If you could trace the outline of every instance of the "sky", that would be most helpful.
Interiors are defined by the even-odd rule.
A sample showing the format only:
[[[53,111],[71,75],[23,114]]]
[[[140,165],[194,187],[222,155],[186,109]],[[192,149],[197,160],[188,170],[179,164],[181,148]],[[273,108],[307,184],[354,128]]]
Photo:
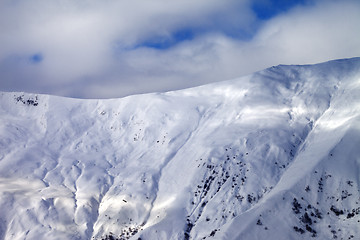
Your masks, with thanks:
[[[180,0],[76,0],[0,0],[0,91],[21,91],[79,98],[114,98],[150,92],[161,92],[186,88],[240,77],[265,68],[281,64],[311,64],[334,59],[356,57],[360,56],[360,1],[356,0]]]

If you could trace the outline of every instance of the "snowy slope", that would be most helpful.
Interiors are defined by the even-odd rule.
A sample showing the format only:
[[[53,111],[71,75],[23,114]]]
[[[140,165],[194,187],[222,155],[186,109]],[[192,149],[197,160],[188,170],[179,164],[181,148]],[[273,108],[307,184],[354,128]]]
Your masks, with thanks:
[[[83,100],[23,93],[0,93],[0,239],[255,239],[329,239],[333,238],[354,239],[360,235],[360,172],[360,57],[306,66],[277,66],[242,78],[179,91],[131,96],[120,99],[98,100]]]

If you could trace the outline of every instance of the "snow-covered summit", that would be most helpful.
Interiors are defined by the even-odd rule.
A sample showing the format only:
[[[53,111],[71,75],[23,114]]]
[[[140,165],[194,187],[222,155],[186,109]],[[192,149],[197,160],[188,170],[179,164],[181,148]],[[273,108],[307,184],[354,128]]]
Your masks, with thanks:
[[[277,66],[237,79],[174,92],[138,95],[120,99],[98,100],[83,100],[27,93],[0,93],[0,239],[222,239],[329,239],[333,238],[352,239],[360,235],[360,147],[360,57],[304,66]]]

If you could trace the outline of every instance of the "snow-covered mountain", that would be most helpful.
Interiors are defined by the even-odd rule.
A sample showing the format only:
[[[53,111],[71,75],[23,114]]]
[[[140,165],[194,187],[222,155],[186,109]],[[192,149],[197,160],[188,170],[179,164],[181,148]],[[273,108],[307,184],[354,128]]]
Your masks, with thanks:
[[[356,239],[360,234],[360,57],[304,66],[277,66],[237,79],[174,92],[147,94],[107,100],[83,100],[24,93],[0,93],[0,239],[240,239]]]

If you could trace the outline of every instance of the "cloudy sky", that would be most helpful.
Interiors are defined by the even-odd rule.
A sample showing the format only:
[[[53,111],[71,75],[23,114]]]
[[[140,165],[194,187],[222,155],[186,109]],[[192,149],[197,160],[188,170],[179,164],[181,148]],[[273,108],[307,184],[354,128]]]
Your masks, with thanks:
[[[321,62],[333,59],[360,56],[360,1],[355,0],[164,0],[5,0],[0,0],[0,91],[22,91],[83,98],[101,98],[120,97],[138,93],[155,92],[179,89],[239,77],[277,64],[300,64]]]

